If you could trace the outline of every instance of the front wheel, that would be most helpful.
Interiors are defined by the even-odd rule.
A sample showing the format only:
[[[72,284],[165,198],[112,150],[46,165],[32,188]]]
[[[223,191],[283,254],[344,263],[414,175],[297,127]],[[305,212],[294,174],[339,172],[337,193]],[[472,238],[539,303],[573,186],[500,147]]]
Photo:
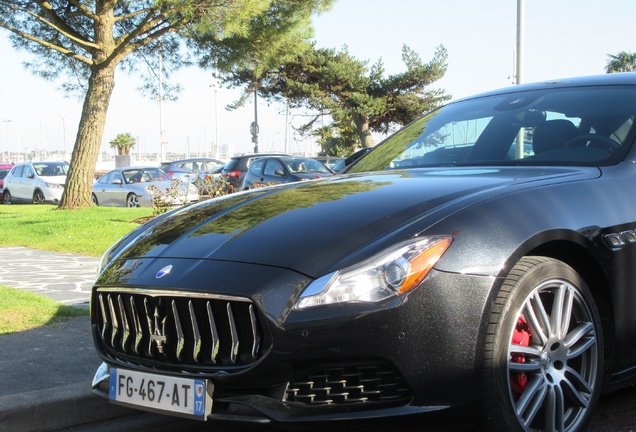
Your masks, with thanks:
[[[576,271],[561,261],[543,257],[524,257],[514,267],[499,292],[490,318],[485,355],[485,368],[486,414],[489,430],[516,431],[584,431],[588,423],[599,396],[603,369],[603,340],[599,314],[593,297],[585,282]]]
[[[3,200],[4,204],[8,205],[12,204],[12,197],[10,192],[8,191],[10,190],[5,190],[3,194]]]
[[[127,197],[127,207],[133,208],[134,207],[140,207],[139,200],[137,195],[133,193],[130,193]]]
[[[95,206],[99,206],[99,203],[97,197],[93,192],[91,198],[92,198],[92,202]]]
[[[33,204],[44,204],[45,202],[45,197],[41,190],[37,190],[34,192],[33,199]]]

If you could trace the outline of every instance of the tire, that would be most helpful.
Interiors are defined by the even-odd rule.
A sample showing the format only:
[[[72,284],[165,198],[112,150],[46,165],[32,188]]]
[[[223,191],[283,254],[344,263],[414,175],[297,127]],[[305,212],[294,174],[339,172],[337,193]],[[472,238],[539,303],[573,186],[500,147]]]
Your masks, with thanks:
[[[38,189],[36,189],[33,195],[33,201],[32,199],[33,204],[44,204],[45,202],[45,197],[43,193]]]
[[[126,203],[127,207],[131,208],[136,207],[140,207],[140,206],[137,194],[131,193],[127,196]]]
[[[97,198],[95,194],[93,192],[92,194],[92,202],[95,206],[99,206],[99,203]]]
[[[4,204],[8,205],[11,204],[12,204],[12,198],[11,194],[9,190],[4,190],[3,199]]]
[[[498,293],[489,321],[484,363],[484,391],[486,431],[585,431],[600,394],[603,370],[603,338],[599,315],[594,299],[585,282],[576,271],[561,261],[544,257],[524,257],[514,266]]]

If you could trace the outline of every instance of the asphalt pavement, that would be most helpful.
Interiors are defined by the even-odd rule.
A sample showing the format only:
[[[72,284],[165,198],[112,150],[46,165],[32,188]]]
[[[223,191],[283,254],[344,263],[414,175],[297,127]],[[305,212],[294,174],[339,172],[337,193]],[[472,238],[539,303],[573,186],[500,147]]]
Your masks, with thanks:
[[[77,317],[61,323],[51,323],[31,330],[9,334],[0,335],[0,432],[9,432],[59,430],[81,423],[89,423],[135,413],[135,411],[109,404],[107,400],[92,394],[91,383],[94,373],[101,362],[95,351],[91,337],[89,317]],[[96,278],[98,258],[62,253],[56,253],[19,247],[1,248],[0,284],[33,292],[47,296],[61,303],[77,307],[88,307],[91,288]]]

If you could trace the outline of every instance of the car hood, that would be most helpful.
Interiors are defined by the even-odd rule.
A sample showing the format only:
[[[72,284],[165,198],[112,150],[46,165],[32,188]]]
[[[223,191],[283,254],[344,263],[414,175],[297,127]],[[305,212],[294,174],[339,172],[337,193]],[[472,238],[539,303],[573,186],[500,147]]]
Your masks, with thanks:
[[[338,176],[319,180],[260,189],[226,196],[175,211],[141,231],[120,254],[117,261],[144,258],[191,259],[246,263],[291,269],[312,277],[318,277],[364,258],[393,242],[412,237],[438,221],[475,203],[518,190],[552,183],[573,181],[597,177],[601,174],[597,168],[538,168],[534,167],[488,168],[454,168],[424,169]]]
[[[65,185],[67,177],[68,176],[62,176],[56,175],[58,176],[40,176],[39,178],[43,181],[47,183],[57,184],[61,185]]]

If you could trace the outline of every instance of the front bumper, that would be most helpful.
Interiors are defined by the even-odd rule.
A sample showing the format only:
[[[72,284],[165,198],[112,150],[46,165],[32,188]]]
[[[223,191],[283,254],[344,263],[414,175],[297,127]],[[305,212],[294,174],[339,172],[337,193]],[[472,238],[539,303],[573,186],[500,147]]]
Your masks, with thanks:
[[[275,276],[261,274],[255,269],[243,272],[252,285],[261,287],[260,292],[249,296],[258,312],[260,346],[258,355],[248,361],[218,366],[202,363],[199,368],[191,360],[183,364],[150,361],[120,352],[104,342],[111,339],[95,318],[100,303],[94,295],[92,303],[93,333],[98,353],[107,364],[96,375],[94,387],[96,393],[108,397],[108,365],[169,375],[207,378],[215,384],[213,410],[209,417],[261,422],[271,420],[286,422],[356,419],[406,415],[438,411],[474,404],[479,397],[480,357],[483,337],[482,318],[487,311],[488,299],[494,278],[452,274],[433,271],[419,288],[405,297],[374,305],[351,304],[315,308],[299,311],[292,308],[296,298],[308,281],[297,275],[278,270]],[[234,272],[232,290],[237,295],[237,287],[245,286]],[[190,282],[184,280],[180,284],[188,291]],[[227,286],[221,279],[215,286]]]

